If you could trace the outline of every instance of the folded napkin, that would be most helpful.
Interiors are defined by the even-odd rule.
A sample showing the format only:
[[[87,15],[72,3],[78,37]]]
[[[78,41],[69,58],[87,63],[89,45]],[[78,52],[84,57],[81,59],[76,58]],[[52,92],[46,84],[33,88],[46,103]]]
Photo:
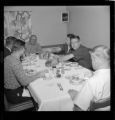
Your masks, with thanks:
[[[31,97],[30,94],[28,90],[24,88],[23,91],[22,96],[25,97]]]

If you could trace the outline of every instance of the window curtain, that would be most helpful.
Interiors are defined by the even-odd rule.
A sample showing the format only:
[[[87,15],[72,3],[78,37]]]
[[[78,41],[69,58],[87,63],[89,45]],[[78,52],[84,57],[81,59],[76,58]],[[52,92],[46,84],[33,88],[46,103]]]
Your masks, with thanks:
[[[28,42],[29,36],[30,38],[32,32],[31,17],[31,11],[4,11],[4,39],[9,36],[13,36],[26,42],[27,40]]]

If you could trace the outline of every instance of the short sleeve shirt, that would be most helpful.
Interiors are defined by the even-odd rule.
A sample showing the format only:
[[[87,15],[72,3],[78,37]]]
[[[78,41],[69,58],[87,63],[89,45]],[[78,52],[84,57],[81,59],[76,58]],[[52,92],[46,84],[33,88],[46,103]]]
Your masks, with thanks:
[[[98,71],[94,72],[93,78],[92,76],[86,83],[81,91],[78,95],[74,100],[74,103],[82,109],[85,110],[87,110],[90,105],[90,103],[93,99],[93,101],[97,101],[102,99],[106,99],[106,98],[110,97],[110,69],[99,69],[101,70],[96,70]]]

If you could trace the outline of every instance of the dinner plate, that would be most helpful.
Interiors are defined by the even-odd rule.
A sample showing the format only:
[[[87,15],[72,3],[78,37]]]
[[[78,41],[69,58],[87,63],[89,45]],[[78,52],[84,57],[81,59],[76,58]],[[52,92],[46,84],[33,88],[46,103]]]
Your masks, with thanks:
[[[80,76],[66,76],[65,78],[69,80],[70,84],[80,84],[86,80],[83,78],[78,77]]]
[[[81,84],[85,81],[82,79],[78,80],[70,80],[70,84],[77,85],[75,84],[79,85],[77,84]]]

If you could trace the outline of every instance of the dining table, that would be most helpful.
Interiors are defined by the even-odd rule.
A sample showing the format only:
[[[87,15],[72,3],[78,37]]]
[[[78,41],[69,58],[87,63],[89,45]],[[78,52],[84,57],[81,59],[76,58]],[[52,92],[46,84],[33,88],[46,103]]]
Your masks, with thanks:
[[[45,64],[47,60],[45,59],[40,59],[38,55],[32,55],[27,57],[23,60],[22,64],[26,74],[29,76],[36,74],[38,72],[44,72],[44,76],[33,81],[29,84],[28,89],[31,95],[39,106],[38,111],[73,111],[74,104],[72,99],[68,91],[71,90],[77,90],[75,91],[79,94],[83,87],[86,83],[89,78],[93,75],[93,72],[90,70],[81,66],[76,62],[60,62],[55,66],[46,66],[46,64]]]

